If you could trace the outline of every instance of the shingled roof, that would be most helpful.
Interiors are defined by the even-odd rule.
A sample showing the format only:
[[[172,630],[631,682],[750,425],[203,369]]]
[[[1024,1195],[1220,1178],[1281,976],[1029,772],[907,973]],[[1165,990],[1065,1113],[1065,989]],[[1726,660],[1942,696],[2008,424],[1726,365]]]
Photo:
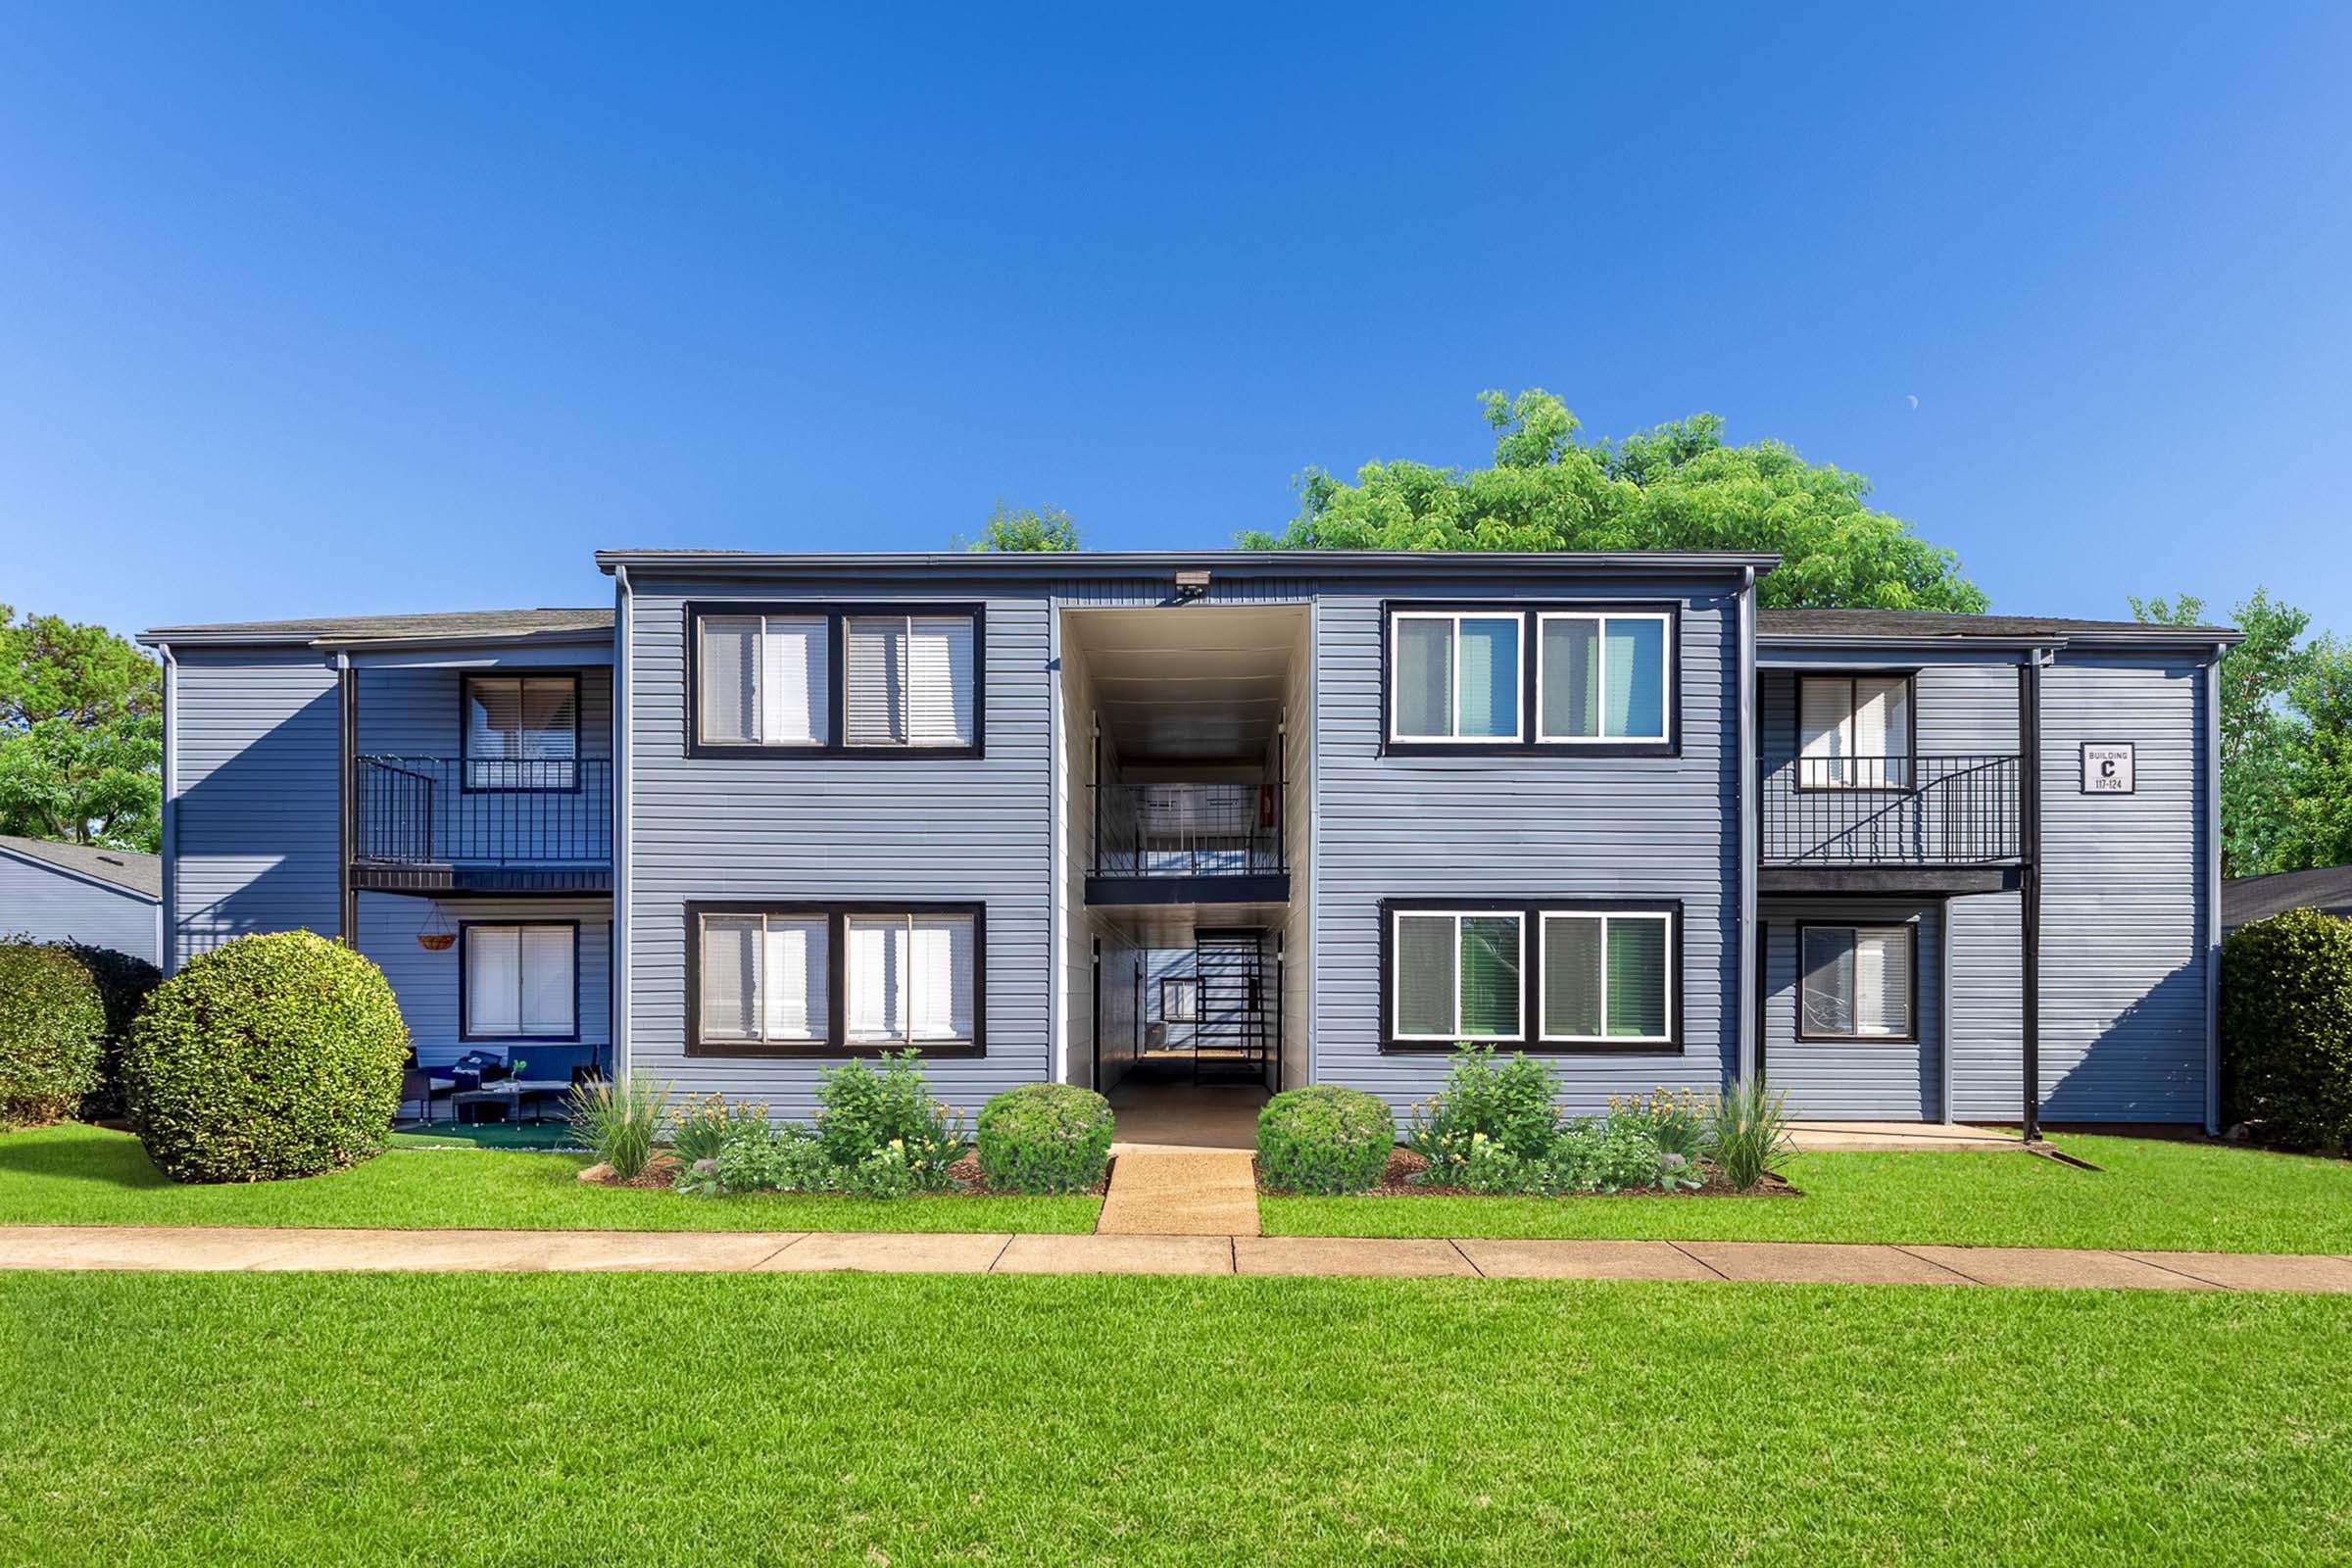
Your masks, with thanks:
[[[2132,641],[2168,644],[2237,642],[2241,634],[2226,626],[2173,626],[2131,621],[1861,609],[1766,609],[1759,612],[1758,629],[1762,637],[1955,639],[1985,638],[2006,640],[2068,639]]]
[[[2352,866],[2338,866],[2252,877],[2225,879],[2222,894],[2223,926],[2227,930],[2305,906],[2335,915],[2352,915]]]
[[[38,861],[107,883],[149,900],[160,901],[162,892],[161,859],[156,855],[10,836],[0,836],[0,851]]]
[[[334,617],[289,620],[194,624],[151,628],[139,640],[148,643],[185,642],[340,644],[375,641],[497,639],[609,633],[612,624],[612,611],[608,608],[552,608]]]

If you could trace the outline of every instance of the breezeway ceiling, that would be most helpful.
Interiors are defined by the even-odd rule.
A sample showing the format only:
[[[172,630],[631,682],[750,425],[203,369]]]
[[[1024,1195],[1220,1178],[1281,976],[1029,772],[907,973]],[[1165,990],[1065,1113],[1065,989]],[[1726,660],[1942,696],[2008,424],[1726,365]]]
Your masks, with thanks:
[[[1063,640],[1080,648],[1097,697],[1099,720],[1124,762],[1254,760],[1264,754],[1280,726],[1292,661],[1303,655],[1304,607],[1228,607],[1191,604],[1141,610],[1067,611]]]

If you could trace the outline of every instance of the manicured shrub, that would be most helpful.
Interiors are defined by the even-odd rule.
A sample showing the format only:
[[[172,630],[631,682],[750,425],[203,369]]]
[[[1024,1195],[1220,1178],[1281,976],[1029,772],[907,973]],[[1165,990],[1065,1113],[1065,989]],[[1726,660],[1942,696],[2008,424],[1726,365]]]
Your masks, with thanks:
[[[1757,1186],[1766,1174],[1779,1172],[1792,1152],[1783,1093],[1770,1092],[1761,1076],[1740,1081],[1710,1102],[1705,1152],[1732,1187],[1744,1191]]]
[[[118,1120],[126,1113],[122,1077],[122,1052],[138,1014],[162,977],[159,969],[146,959],[113,949],[71,943],[66,946],[86,968],[97,985],[106,1015],[104,1048],[96,1082],[84,1097],[79,1114],[84,1121]]]
[[[653,1154],[659,1135],[669,1115],[670,1087],[640,1074],[625,1074],[615,1081],[594,1078],[573,1084],[566,1109],[571,1132],[619,1181],[631,1181],[643,1172]]]
[[[2303,908],[2241,927],[2227,937],[2223,951],[2219,1024],[2225,1100],[2230,1121],[2257,1123],[2261,1139],[2283,1147],[2352,1152],[2352,921]]]
[[[828,1158],[848,1172],[856,1170],[868,1159],[895,1145],[903,1152],[915,1190],[935,1190],[949,1186],[948,1169],[971,1147],[960,1114],[932,1096],[916,1050],[882,1054],[880,1071],[860,1059],[820,1073],[816,1134]]]
[[[985,1182],[992,1188],[1029,1194],[1074,1193],[1090,1190],[1103,1178],[1113,1135],[1113,1112],[1103,1096],[1074,1085],[1036,1083],[999,1094],[984,1104],[976,1123],[978,1159]]]
[[[1429,1162],[1427,1180],[1440,1185],[1455,1185],[1466,1165],[1474,1137],[1484,1137],[1520,1160],[1545,1157],[1558,1134],[1561,1121],[1554,1103],[1555,1085],[1549,1064],[1519,1054],[1498,1062],[1492,1048],[1463,1047],[1452,1055],[1445,1087],[1425,1105],[1413,1106],[1406,1144]]]
[[[1272,1098],[1260,1112],[1256,1147],[1260,1170],[1266,1185],[1304,1194],[1336,1194],[1365,1192],[1380,1184],[1396,1141],[1394,1120],[1387,1103],[1376,1095],[1336,1085],[1321,1084],[1284,1092]]]
[[[18,942],[0,946],[0,1128],[52,1121],[74,1113],[98,1080],[108,1019],[100,987],[88,968],[71,949],[56,945]]]
[[[382,1150],[397,1104],[410,1039],[394,994],[378,967],[352,949],[308,932],[244,936],[194,959],[156,989],[135,1024],[124,1052],[124,1082],[130,1116],[152,1159],[167,1175],[185,1182],[252,1181],[310,1175],[360,1163]]]

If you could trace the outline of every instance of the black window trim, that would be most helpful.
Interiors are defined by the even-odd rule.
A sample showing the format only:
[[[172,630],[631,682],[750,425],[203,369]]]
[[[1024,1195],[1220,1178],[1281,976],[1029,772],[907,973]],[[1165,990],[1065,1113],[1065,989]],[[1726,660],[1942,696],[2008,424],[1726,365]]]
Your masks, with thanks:
[[[1165,1023],[1178,1023],[1196,1025],[1201,1021],[1200,1007],[1200,996],[1199,975],[1164,975],[1159,978],[1159,1021]],[[1170,1011],[1168,1004],[1169,989],[1173,984],[1192,987],[1193,1007],[1190,1013],[1181,1017]]]
[[[686,756],[696,759],[749,759],[850,758],[888,760],[964,760],[985,758],[986,693],[986,605],[975,601],[925,601],[849,602],[790,599],[747,601],[688,601],[684,607],[682,655],[685,668],[684,738]],[[969,746],[852,745],[846,740],[846,621],[857,616],[966,616],[972,621],[972,742]],[[704,617],[744,615],[825,616],[828,688],[827,741],[817,746],[703,741],[700,734],[700,631]]]
[[[580,935],[581,922],[578,918],[509,917],[460,920],[458,943],[458,1037],[461,1042],[564,1044],[581,1043],[581,1004]],[[518,930],[532,926],[567,926],[571,931],[572,1023],[568,1033],[476,1033],[471,1029],[469,1014],[469,961],[470,932],[477,928],[510,928]],[[518,938],[518,981],[520,974],[520,950]]]
[[[869,1058],[909,1049],[918,1050],[924,1059],[985,1058],[987,1030],[986,999],[988,963],[986,904],[976,901],[892,900],[807,901],[771,900],[694,900],[684,905],[686,974],[684,1054],[690,1057],[814,1058]],[[973,920],[972,1039],[946,1043],[849,1043],[847,1036],[847,920],[853,916],[905,916],[926,914],[967,915]],[[825,1039],[810,1042],[705,1041],[701,1032],[702,926],[705,918],[715,915],[821,916],[826,920],[827,1016]]]
[[[577,795],[583,787],[584,738],[582,670],[571,668],[514,667],[461,671],[458,686],[459,770],[460,792],[465,795],[520,794]],[[474,759],[470,754],[470,687],[476,679],[519,680],[568,678],[572,687],[573,750],[570,786],[506,785],[474,785],[470,766],[474,760],[502,763],[516,760],[512,759]]]
[[[1791,742],[1791,787],[1795,793],[1844,795],[1911,795],[1921,792],[1918,744],[1918,694],[1916,669],[1859,668],[1855,669],[1822,668],[1796,671],[1792,694]],[[1891,679],[1900,677],[1905,683],[1906,741],[1912,778],[1907,784],[1845,785],[1805,783],[1804,727],[1804,685],[1807,680],[1841,680],[1850,684],[1861,678]]]
[[[1461,1042],[1397,1038],[1395,1029],[1395,921],[1398,914],[1479,911],[1516,912],[1522,916],[1521,1028],[1519,1041],[1472,1039],[1471,1044],[1492,1043],[1504,1050],[1534,1056],[1677,1056],[1687,1054],[1686,1004],[1685,902],[1680,899],[1513,896],[1458,897],[1393,897],[1379,902],[1379,1048],[1383,1054],[1447,1054]],[[1545,1041],[1541,1033],[1543,985],[1542,915],[1546,912],[1569,914],[1666,914],[1669,918],[1667,994],[1669,1001],[1669,1035],[1664,1041],[1592,1042]]]
[[[1921,920],[1916,917],[1901,920],[1872,919],[1807,919],[1794,923],[1795,945],[1792,960],[1794,1004],[1793,1038],[1798,1041],[1855,1045],[1916,1046],[1921,1043],[1919,948]],[[1889,931],[1899,929],[1908,933],[1908,969],[1907,1031],[1901,1035],[1853,1032],[1839,1033],[1815,1031],[1807,1027],[1805,1002],[1805,944],[1807,933],[1814,930],[1864,931]]]
[[[1683,602],[1678,600],[1394,600],[1381,601],[1380,754],[1396,757],[1575,757],[1598,759],[1680,758],[1683,740]],[[1541,615],[1663,616],[1667,623],[1666,671],[1667,731],[1665,739],[1542,740],[1540,704]],[[1510,615],[1520,617],[1519,739],[1478,742],[1445,739],[1398,738],[1394,732],[1396,619],[1399,614]]]

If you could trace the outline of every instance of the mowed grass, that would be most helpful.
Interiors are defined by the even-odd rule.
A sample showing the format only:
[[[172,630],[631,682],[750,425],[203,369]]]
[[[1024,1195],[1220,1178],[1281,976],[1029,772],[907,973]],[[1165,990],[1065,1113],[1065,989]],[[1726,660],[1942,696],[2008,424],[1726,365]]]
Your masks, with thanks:
[[[352,1170],[298,1180],[248,1184],[181,1185],[158,1173],[133,1136],[81,1125],[64,1125],[0,1136],[0,1223],[622,1230],[757,1230],[1086,1232],[1095,1228],[1101,1200],[1091,1197],[921,1197],[886,1201],[828,1195],[745,1195],[714,1199],[688,1198],[664,1191],[615,1190],[577,1182],[588,1156],[549,1152],[395,1149]]]
[[[2066,1135],[2058,1146],[2103,1168],[2090,1172],[2011,1151],[1821,1152],[1798,1155],[1786,1170],[1803,1199],[1265,1198],[1259,1203],[1266,1233],[1298,1235],[1816,1241],[2284,1252],[2352,1253],[2352,1162],[2282,1154],[2228,1145]]]
[[[14,1274],[0,1277],[0,1561],[600,1564],[651,1562],[1348,1563],[2343,1562],[2351,1537],[2352,1300],[2328,1298],[1541,1282],[1089,1278]]]

